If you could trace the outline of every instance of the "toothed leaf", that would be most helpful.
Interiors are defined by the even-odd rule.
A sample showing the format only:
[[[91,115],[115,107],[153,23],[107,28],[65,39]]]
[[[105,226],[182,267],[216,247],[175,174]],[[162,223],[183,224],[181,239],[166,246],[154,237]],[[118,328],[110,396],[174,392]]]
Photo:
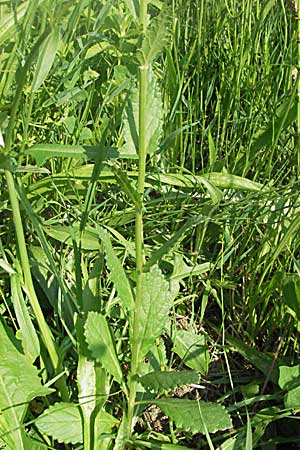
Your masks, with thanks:
[[[152,402],[156,405],[175,422],[177,427],[193,433],[200,433],[205,434],[205,430],[211,433],[228,429],[232,426],[231,420],[229,415],[223,406],[215,403],[192,400],[173,398],[167,398]]]

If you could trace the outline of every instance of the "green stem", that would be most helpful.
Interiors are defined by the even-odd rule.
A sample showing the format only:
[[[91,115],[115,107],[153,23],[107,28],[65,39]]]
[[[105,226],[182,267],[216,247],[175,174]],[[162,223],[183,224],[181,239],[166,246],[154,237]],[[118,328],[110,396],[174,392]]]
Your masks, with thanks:
[[[129,394],[127,418],[127,439],[131,438],[135,418],[134,413],[136,397],[137,380],[141,343],[139,339],[139,328],[142,305],[143,271],[144,261],[144,247],[143,224],[143,203],[146,167],[147,144],[146,143],[146,106],[147,94],[148,72],[148,66],[144,65],[140,67],[139,82],[139,163],[138,190],[141,200],[141,206],[136,206],[135,221],[135,234],[136,256],[136,283],[135,306],[132,331],[131,364],[129,384]],[[140,5],[140,20],[144,34],[147,24],[147,0],[141,0]]]
[[[53,367],[56,372],[60,369],[60,363],[58,353],[56,349],[54,339],[50,329],[46,322],[37,297],[36,294],[32,279],[29,260],[26,245],[22,220],[20,211],[19,202],[16,192],[15,185],[12,173],[5,169],[5,175],[13,214],[13,218],[17,240],[20,259],[23,272],[25,289],[38,324],[44,343],[48,351]],[[58,387],[64,400],[68,400],[69,398],[67,387],[64,379],[62,376],[57,382]]]
[[[298,72],[297,78],[297,92],[298,96],[297,101],[297,134],[298,162],[298,174],[299,176],[300,164],[300,78],[299,74]],[[300,70],[300,8],[300,0],[296,0],[298,4],[297,5],[298,16],[297,23],[297,38],[298,56],[297,67],[299,73]]]

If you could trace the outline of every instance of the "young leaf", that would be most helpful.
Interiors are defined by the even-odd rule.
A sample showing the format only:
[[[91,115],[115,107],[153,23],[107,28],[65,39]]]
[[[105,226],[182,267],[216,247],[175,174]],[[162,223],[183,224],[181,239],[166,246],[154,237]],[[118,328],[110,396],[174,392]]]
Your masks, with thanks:
[[[178,330],[174,338],[174,346],[173,350],[182,360],[185,365],[203,374],[207,374],[208,370],[209,362],[209,356],[205,335],[198,335],[188,331],[182,330]]]
[[[124,307],[131,311],[133,310],[134,306],[134,300],[133,295],[129,281],[127,277],[124,269],[116,254],[112,245],[110,237],[108,233],[102,228],[98,227],[97,230],[100,237],[104,246],[107,264],[110,270],[111,278],[117,291],[121,301]]]
[[[115,347],[115,340],[112,334],[108,323],[105,317],[99,313],[93,312],[89,312],[85,325],[85,332],[84,332],[88,347],[92,355],[95,359],[100,361],[103,366],[115,379],[118,383],[122,383],[123,374],[118,359]]]
[[[141,349],[140,357],[146,355],[153,345],[155,341],[161,334],[168,319],[168,315],[173,302],[173,298],[169,290],[169,283],[166,281],[157,265],[156,265],[151,268],[149,273],[143,274],[143,278],[142,297],[143,301],[142,308],[142,313],[139,319],[139,331],[138,338],[140,343]]]
[[[40,47],[35,71],[32,86],[32,90],[35,91],[40,87],[46,78],[53,64],[57,50],[60,38],[58,26],[57,28],[53,28],[49,34],[43,42]]]
[[[197,384],[199,381],[199,376],[195,371],[157,371],[149,373],[139,378],[139,380],[143,386],[147,389],[155,392],[159,392],[172,390],[177,387],[192,384]]]
[[[141,64],[145,65],[149,65],[161,52],[167,45],[170,45],[171,37],[171,15],[169,10],[163,10],[159,15],[152,20],[151,27],[147,29],[143,41],[142,46],[139,52],[139,60]]]
[[[74,444],[83,442],[82,421],[79,408],[74,403],[70,403],[60,402],[62,403],[57,403],[51,406],[38,417],[35,422],[39,430],[55,439],[60,443],[70,443]]]
[[[8,337],[1,321],[0,323],[0,408],[1,412],[0,417],[0,433],[3,439],[10,448],[24,449],[24,441],[26,438],[25,432],[22,428],[22,424],[28,404],[32,399],[38,396],[46,396],[54,391],[41,385],[41,381],[38,375],[37,369],[30,363],[28,358],[22,354],[18,352]]]
[[[176,423],[177,427],[181,428],[186,431],[205,434],[205,427],[209,433],[214,433],[218,431],[226,430],[232,426],[231,420],[229,415],[223,406],[215,403],[192,400],[172,398],[167,398],[154,401],[152,402],[157,406]]]
[[[162,133],[163,107],[160,90],[153,74],[149,69],[148,74],[149,77],[147,85],[146,108],[146,121],[147,125],[146,136],[146,149],[147,153],[151,154],[157,151],[161,134]],[[125,110],[124,123],[124,135],[126,143],[124,147],[130,155],[138,155],[139,151],[138,147],[139,143],[139,92],[137,87],[135,87],[130,96]]]

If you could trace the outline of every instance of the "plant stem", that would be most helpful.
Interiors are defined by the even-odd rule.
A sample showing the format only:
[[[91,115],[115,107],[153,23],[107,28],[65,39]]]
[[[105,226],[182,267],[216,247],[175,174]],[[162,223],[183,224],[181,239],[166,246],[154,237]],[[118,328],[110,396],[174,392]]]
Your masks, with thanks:
[[[298,174],[299,176],[300,164],[300,78],[299,74],[298,72],[297,78],[297,92],[298,96],[297,101],[297,143],[298,155],[297,153],[298,161],[298,165],[297,163],[298,170]],[[300,8],[300,0],[296,0],[297,2],[297,9],[298,13],[297,22],[297,44],[298,56],[297,67],[299,73],[300,70]]]
[[[144,260],[143,214],[143,202],[145,181],[147,148],[146,147],[146,106],[147,94],[148,72],[148,66],[141,65],[139,75],[139,163],[138,190],[141,199],[140,206],[136,206],[135,221],[136,268],[136,284],[135,307],[132,332],[131,364],[129,386],[130,393],[129,394],[127,420],[127,439],[130,439],[134,424],[134,412],[136,396],[136,389],[140,350],[139,331],[140,318],[142,305],[143,272]],[[144,35],[147,23],[147,0],[141,0],[140,5],[140,21]]]
[[[46,322],[38,300],[36,294],[32,279],[29,260],[26,245],[22,220],[20,211],[19,202],[16,192],[15,185],[12,173],[8,170],[5,170],[5,175],[13,214],[13,218],[17,240],[20,259],[23,272],[25,289],[38,324],[44,343],[48,351],[54,370],[57,371],[60,367],[59,357],[55,345],[52,333]],[[67,401],[69,398],[67,387],[63,377],[57,381],[57,385],[60,391],[62,398]]]

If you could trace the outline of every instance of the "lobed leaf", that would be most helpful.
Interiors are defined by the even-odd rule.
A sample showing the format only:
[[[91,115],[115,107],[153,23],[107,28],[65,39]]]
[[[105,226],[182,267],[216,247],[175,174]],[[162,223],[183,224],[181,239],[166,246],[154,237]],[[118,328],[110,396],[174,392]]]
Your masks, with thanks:
[[[59,402],[51,406],[46,410],[37,418],[35,423],[40,431],[55,439],[60,443],[70,443],[75,444],[83,442],[82,420],[81,417],[79,407],[72,403]]]
[[[139,378],[139,380],[144,387],[150,391],[159,392],[172,390],[178,387],[191,384],[197,384],[199,381],[199,375],[194,371],[157,371],[151,372]]]
[[[103,366],[114,378],[118,383],[121,383],[123,376],[116,351],[115,345],[115,341],[108,323],[105,317],[99,313],[93,312],[89,312],[87,318],[84,328],[85,328],[84,334],[90,351],[94,359],[101,361]]]
[[[141,49],[139,51],[139,59],[141,64],[146,65],[150,65],[154,60],[163,50],[166,46],[170,44],[172,34],[171,33],[171,15],[169,10],[164,9],[160,14],[153,19],[150,27],[146,31],[143,41]]]
[[[157,406],[176,423],[177,427],[193,433],[200,433],[205,434],[207,429],[209,433],[213,433],[231,428],[232,425],[230,417],[224,407],[215,403],[192,400],[172,398],[167,398],[154,401],[152,402]]]

